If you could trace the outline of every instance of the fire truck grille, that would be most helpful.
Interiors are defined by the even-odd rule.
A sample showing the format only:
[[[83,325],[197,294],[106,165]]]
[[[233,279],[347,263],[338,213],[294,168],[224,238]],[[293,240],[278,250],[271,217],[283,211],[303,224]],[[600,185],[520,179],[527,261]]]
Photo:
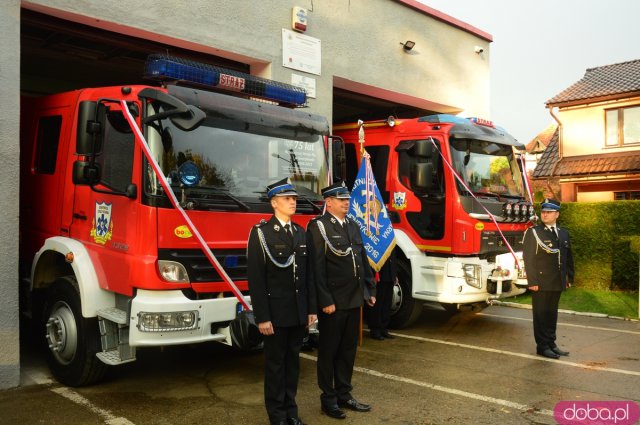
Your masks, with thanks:
[[[510,252],[504,240],[498,232],[494,231],[484,231],[481,235],[481,239],[480,254],[499,253]],[[503,233],[508,243],[514,251],[522,251],[522,244],[523,232],[504,231]]]
[[[158,256],[158,260],[167,260],[179,262],[185,266],[190,280],[191,284],[204,283],[220,282],[224,281],[211,264],[202,250],[196,249],[159,249]],[[247,280],[247,272],[246,249],[222,249],[220,250],[212,250],[213,254],[223,267],[226,273],[230,276],[232,280]]]

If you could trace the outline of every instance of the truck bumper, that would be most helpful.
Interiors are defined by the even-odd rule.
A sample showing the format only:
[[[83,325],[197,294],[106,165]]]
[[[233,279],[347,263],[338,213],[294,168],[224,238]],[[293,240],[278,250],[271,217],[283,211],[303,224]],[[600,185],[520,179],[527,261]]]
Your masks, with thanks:
[[[509,264],[508,258],[501,258],[495,263],[475,257],[451,257],[447,258],[424,256],[411,257],[413,293],[414,298],[429,301],[451,304],[470,304],[489,301],[495,299],[506,298],[524,293],[526,288],[518,286],[521,282],[517,278],[517,273],[512,255],[511,259],[513,264]],[[503,270],[508,268],[510,279],[505,278],[495,279],[495,271],[499,264]],[[469,275],[476,279],[468,279]]]
[[[213,341],[217,341],[227,344],[231,344],[231,340],[228,325],[237,315],[239,300],[234,297],[200,300],[191,300],[184,296],[180,290],[166,291],[159,291],[139,290],[131,303],[129,334],[129,345],[134,346],[150,346],[177,345]],[[176,312],[194,313],[195,322],[190,329],[169,329],[161,327],[150,329],[143,319],[147,314],[158,314],[162,317],[169,317],[169,313],[178,313]],[[250,303],[250,298],[245,296],[246,303]]]

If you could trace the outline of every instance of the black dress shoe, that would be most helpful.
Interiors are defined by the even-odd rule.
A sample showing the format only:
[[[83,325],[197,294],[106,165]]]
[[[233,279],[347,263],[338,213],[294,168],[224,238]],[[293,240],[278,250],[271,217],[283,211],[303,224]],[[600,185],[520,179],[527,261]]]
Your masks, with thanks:
[[[287,421],[286,420],[282,420],[280,421],[274,421],[276,422],[271,421],[270,424],[273,425],[288,425]]]
[[[305,425],[300,418],[288,418],[286,423],[289,425]]]
[[[347,417],[346,416],[345,412],[341,410],[338,406],[321,406],[321,408],[322,412],[326,414],[328,416],[337,419],[344,419]]]
[[[539,350],[538,349],[537,354],[548,358],[554,359],[558,359],[560,356],[553,351],[552,349],[548,348],[545,349],[541,351]]]
[[[560,349],[560,348],[556,346],[551,348],[552,351],[560,356],[568,356],[569,354],[569,352],[568,351],[564,351]]]
[[[349,408],[349,409],[360,412],[367,412],[371,410],[371,406],[367,404],[359,403],[356,399],[352,398],[352,399],[344,401],[338,401],[338,405],[341,407]]]
[[[395,337],[391,334],[390,334],[388,330],[383,330],[381,333],[382,336],[387,339],[394,339]]]
[[[370,336],[372,339],[379,340],[383,340],[385,339],[380,332],[372,332],[374,331],[370,332]]]

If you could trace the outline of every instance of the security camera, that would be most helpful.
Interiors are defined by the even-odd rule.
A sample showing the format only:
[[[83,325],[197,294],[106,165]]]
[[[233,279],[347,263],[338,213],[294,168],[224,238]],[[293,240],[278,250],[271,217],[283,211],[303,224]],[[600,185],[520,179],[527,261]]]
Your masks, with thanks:
[[[483,48],[479,46],[475,46],[474,51],[476,52],[474,53],[480,54],[484,52],[484,48]]]

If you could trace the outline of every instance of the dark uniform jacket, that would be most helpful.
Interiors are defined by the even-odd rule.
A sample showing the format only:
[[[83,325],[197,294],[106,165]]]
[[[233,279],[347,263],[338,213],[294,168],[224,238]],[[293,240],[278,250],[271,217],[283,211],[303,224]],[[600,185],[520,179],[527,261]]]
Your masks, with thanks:
[[[561,291],[567,288],[567,282],[573,282],[574,274],[574,266],[569,235],[565,229],[556,226],[558,236],[544,225],[540,224],[530,228],[525,232],[523,244],[523,258],[529,286],[539,286],[540,291]],[[551,253],[539,244],[533,233],[535,231],[539,240],[551,250],[559,249],[559,253]]]
[[[307,228],[308,242],[311,254],[311,273],[313,277],[317,293],[317,301],[319,309],[335,304],[336,309],[350,309],[362,306],[364,301],[375,295],[375,280],[365,252],[359,228],[355,223],[347,218],[344,229],[335,217],[328,212],[323,215],[313,219]],[[336,250],[344,252],[351,246],[353,255],[340,256],[335,254],[326,244],[318,225],[319,221],[323,224],[328,240]]]
[[[247,250],[248,272],[248,283],[256,323],[271,321],[273,326],[280,327],[306,325],[308,321],[308,314],[316,314],[315,297],[315,291],[309,288],[307,280],[307,246],[304,228],[292,222],[293,228],[293,245],[279,221],[274,214],[268,222],[263,221],[251,229]],[[258,228],[262,231],[268,250],[275,261],[281,264],[285,264],[290,255],[295,252],[295,263],[283,269],[275,265],[261,243],[258,236]]]

